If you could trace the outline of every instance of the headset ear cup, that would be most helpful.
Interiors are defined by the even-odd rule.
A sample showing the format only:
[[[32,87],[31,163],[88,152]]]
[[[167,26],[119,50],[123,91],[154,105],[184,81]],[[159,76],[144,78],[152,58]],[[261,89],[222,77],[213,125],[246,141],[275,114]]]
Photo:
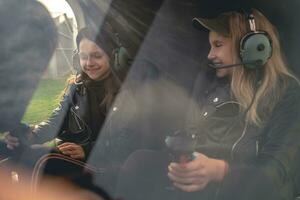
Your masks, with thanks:
[[[262,67],[268,60],[271,57],[272,53],[272,43],[270,39],[270,38],[266,32],[257,31],[255,32],[250,32],[248,33],[241,39],[240,44],[240,56],[242,63],[248,63],[243,65],[246,67],[252,69],[254,69],[258,67]]]
[[[113,56],[114,58],[113,69],[116,73],[123,72],[129,68],[131,64],[132,60],[132,58],[129,53],[128,51],[125,47],[121,46],[114,50]]]
[[[81,70],[79,55],[79,51],[76,49],[74,50],[73,51],[72,58],[72,62],[74,70],[79,73]]]

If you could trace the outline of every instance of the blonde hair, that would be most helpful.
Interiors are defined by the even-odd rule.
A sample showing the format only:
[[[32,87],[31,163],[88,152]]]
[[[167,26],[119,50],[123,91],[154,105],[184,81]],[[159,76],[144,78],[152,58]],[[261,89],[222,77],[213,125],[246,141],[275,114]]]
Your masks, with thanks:
[[[288,83],[288,77],[292,78],[298,81],[296,77],[289,72],[283,58],[278,37],[276,28],[272,25],[264,15],[257,10],[253,9],[252,13],[254,17],[257,30],[267,32],[272,42],[272,55],[265,65],[262,67],[261,72],[260,81],[258,85],[255,80],[257,75],[255,71],[244,67],[234,67],[231,82],[231,91],[234,98],[239,102],[241,106],[240,108],[241,112],[246,112],[246,120],[260,127],[270,115],[281,96]],[[247,32],[250,32],[250,26],[246,15],[238,12],[229,12],[229,23],[230,37],[233,43],[233,51],[239,50],[240,40]],[[237,62],[241,62],[236,58],[233,59]]]

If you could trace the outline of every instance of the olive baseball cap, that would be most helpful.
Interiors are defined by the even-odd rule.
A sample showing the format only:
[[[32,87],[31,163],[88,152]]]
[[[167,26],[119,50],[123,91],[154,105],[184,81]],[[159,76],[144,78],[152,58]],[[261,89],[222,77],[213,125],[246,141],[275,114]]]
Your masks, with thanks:
[[[197,29],[201,30],[205,30],[214,31],[221,34],[225,36],[229,36],[230,34],[229,23],[229,19],[230,17],[228,13],[223,13],[214,18],[204,18],[196,17],[192,19],[193,26]]]

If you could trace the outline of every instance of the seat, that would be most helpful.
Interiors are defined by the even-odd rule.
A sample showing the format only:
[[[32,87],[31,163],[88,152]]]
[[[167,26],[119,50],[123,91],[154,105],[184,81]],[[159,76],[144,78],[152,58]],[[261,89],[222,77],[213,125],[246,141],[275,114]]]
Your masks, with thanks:
[[[86,163],[85,162],[74,159],[68,156],[56,153],[50,153],[41,157],[36,163],[33,169],[31,179],[31,191],[33,192],[37,191],[37,189],[39,184],[44,174],[49,175],[61,177],[66,178],[73,180],[80,177],[80,178],[84,177],[85,178],[89,177],[91,178],[93,174],[98,173],[102,173],[104,170],[100,168],[97,168]]]

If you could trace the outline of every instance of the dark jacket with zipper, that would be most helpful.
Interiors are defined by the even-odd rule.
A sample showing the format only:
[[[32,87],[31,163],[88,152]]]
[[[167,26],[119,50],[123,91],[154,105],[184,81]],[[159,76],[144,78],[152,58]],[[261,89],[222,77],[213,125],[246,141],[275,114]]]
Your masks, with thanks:
[[[106,114],[106,109],[99,104],[104,96],[103,82],[88,85],[82,84],[74,84],[69,85],[58,106],[47,120],[41,123],[33,130],[33,134],[31,138],[31,143],[36,144],[43,143],[56,137],[62,140],[62,142],[72,142],[81,145],[85,152],[87,158],[99,134],[99,132],[105,120]]]
[[[192,108],[191,116],[188,122],[187,131],[196,141],[195,150],[205,154],[210,157],[224,160],[229,163],[229,170],[222,183],[218,184],[212,183],[207,188],[212,189],[212,196],[208,195],[208,199],[236,199],[240,200],[249,199],[269,199],[292,200],[299,194],[299,181],[300,157],[300,128],[299,124],[300,114],[300,91],[298,83],[292,79],[289,85],[283,92],[282,96],[265,124],[261,128],[245,122],[243,113],[239,113],[239,105],[230,97],[230,88],[229,83],[224,80],[214,80],[211,84],[204,86],[206,81],[204,77],[200,77],[196,85],[207,88],[195,88],[195,91],[205,91],[204,94],[200,94],[194,93],[194,100]]]

